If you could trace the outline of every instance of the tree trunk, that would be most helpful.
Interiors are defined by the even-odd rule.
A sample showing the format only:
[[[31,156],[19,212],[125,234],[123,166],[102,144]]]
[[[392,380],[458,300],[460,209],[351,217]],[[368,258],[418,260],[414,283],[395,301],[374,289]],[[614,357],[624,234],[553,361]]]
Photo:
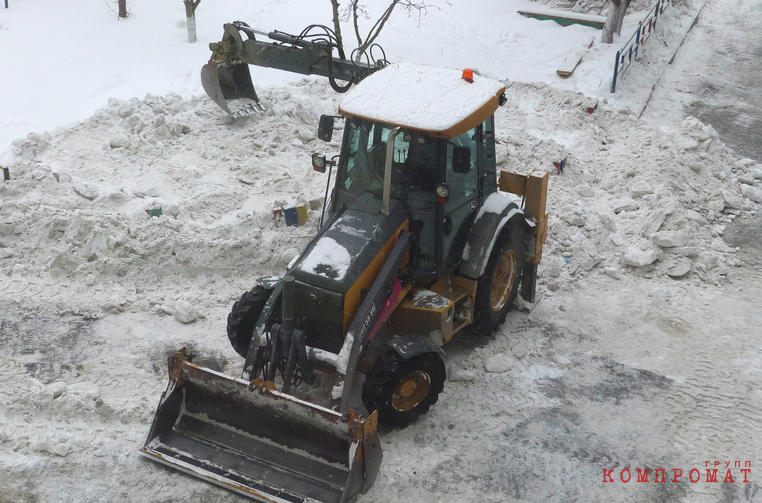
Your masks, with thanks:
[[[622,23],[627,7],[629,6],[630,0],[610,0],[608,15],[602,31],[601,42],[611,44],[613,40],[614,33],[621,34]]]
[[[118,0],[118,18],[127,18],[128,16],[127,8],[126,4],[126,0]]]
[[[195,11],[199,4],[201,0],[184,0],[186,15],[188,38],[189,43],[195,43],[197,40],[196,28]]]
[[[624,17],[627,10],[630,4],[631,0],[621,0],[620,7],[618,14],[616,19],[615,30],[618,35],[621,35],[622,26]]]
[[[342,59],[346,59],[344,51],[343,42],[341,31],[340,23],[339,4],[338,0],[331,0],[332,5],[333,19],[334,31],[336,35],[338,48],[339,57]]]

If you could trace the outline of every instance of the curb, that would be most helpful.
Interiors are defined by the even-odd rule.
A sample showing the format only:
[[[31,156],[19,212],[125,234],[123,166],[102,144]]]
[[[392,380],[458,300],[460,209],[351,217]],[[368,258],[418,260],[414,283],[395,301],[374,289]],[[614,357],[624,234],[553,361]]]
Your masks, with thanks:
[[[638,113],[636,118],[640,119],[647,107],[657,86],[661,81],[668,68],[674,60],[679,50],[682,46],[690,33],[697,23],[701,13],[708,2],[708,0],[704,0],[703,4],[699,8],[696,12],[694,18],[689,27],[676,47],[672,55],[657,79],[652,86],[648,96],[645,102]]]

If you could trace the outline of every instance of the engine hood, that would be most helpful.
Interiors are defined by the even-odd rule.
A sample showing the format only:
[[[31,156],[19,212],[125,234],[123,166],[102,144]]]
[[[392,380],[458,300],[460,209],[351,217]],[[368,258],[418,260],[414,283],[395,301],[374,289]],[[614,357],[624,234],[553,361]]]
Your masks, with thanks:
[[[367,269],[407,218],[407,212],[399,201],[391,200],[390,205],[390,216],[384,216],[380,212],[382,206],[381,201],[367,194],[360,198],[348,209],[333,220],[328,228],[309,244],[289,273],[299,282],[341,294],[346,293]]]

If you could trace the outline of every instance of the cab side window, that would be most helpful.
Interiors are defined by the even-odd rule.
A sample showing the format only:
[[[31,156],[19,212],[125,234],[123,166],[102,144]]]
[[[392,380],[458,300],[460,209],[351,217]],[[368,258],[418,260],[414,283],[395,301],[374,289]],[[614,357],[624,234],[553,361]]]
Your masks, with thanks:
[[[478,184],[477,155],[477,145],[474,139],[476,134],[476,129],[472,129],[452,139],[447,142],[446,182],[450,185],[450,200],[446,207],[454,209],[471,199],[476,195]],[[456,173],[453,169],[453,154],[455,147],[466,147],[470,149],[470,168],[467,173]]]

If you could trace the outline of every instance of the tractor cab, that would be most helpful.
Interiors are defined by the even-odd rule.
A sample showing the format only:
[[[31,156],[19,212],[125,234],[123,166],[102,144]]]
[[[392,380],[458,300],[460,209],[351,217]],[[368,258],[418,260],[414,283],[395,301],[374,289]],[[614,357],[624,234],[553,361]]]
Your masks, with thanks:
[[[400,201],[408,211],[412,235],[412,268],[418,278],[440,279],[460,264],[467,233],[485,198],[496,191],[493,114],[505,89],[491,79],[475,80],[472,74],[465,78],[455,70],[404,64],[390,66],[367,78],[344,98],[339,110],[346,120],[334,189],[327,213],[326,224],[355,204],[358,199],[377,201],[380,209],[384,204],[384,190],[386,181],[390,199]],[[333,117],[323,115],[318,134],[323,139],[329,140]],[[438,121],[424,120],[406,111],[406,107],[427,112],[426,119],[434,117]],[[315,169],[323,167],[326,159],[317,155]],[[429,82],[431,87],[421,88],[420,82]],[[436,107],[443,108],[439,113],[429,113]]]

